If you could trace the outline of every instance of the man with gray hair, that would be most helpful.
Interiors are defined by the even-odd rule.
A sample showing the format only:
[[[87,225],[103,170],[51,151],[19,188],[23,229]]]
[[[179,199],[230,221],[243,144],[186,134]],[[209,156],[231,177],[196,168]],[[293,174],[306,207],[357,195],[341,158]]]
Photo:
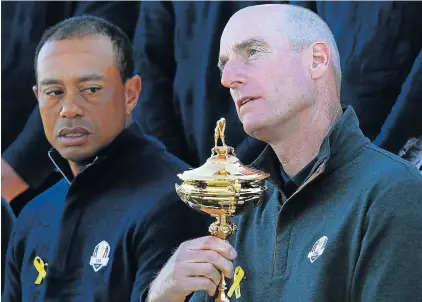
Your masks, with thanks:
[[[303,8],[286,5],[258,5],[239,10],[229,21],[221,37],[219,64],[222,74],[221,81],[230,91],[245,132],[269,144],[251,166],[268,172],[271,176],[263,203],[250,212],[234,219],[238,230],[229,243],[211,236],[195,239],[182,244],[151,284],[148,293],[142,296],[150,301],[183,301],[193,293],[189,301],[214,301],[221,279],[219,270],[228,278],[228,297],[235,301],[278,301],[414,301],[422,295],[422,258],[420,238],[422,226],[422,208],[420,202],[422,194],[422,177],[415,167],[396,156],[373,145],[361,132],[355,112],[351,107],[341,108],[339,95],[341,78],[338,52],[330,29],[317,15]]]

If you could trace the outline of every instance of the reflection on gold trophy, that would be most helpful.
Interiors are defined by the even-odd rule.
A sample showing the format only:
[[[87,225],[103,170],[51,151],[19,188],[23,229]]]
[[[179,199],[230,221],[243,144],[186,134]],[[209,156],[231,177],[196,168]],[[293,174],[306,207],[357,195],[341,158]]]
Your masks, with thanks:
[[[261,171],[244,166],[235,155],[233,148],[225,144],[225,138],[224,134],[226,125],[226,121],[223,117],[217,123],[214,136],[215,146],[212,150],[211,156],[201,167],[178,174],[178,176],[183,182],[180,186],[176,183],[176,191],[180,198],[191,207],[199,211],[204,212],[216,218],[216,221],[210,225],[209,230],[212,235],[225,240],[235,232],[236,228],[235,224],[228,221],[229,218],[253,208],[261,202],[263,198],[263,194],[266,189],[265,180],[269,175]],[[218,289],[218,295],[216,301],[220,302],[230,302],[225,294],[226,286],[225,280],[223,274]],[[222,146],[218,146],[218,139],[221,139]]]

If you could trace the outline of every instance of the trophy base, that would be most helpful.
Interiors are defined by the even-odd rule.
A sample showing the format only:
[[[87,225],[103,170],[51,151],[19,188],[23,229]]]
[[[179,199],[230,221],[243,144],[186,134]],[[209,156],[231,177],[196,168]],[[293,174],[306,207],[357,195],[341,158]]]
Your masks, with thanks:
[[[220,296],[220,295],[216,298],[215,302],[230,302],[230,300],[224,295],[225,296]]]

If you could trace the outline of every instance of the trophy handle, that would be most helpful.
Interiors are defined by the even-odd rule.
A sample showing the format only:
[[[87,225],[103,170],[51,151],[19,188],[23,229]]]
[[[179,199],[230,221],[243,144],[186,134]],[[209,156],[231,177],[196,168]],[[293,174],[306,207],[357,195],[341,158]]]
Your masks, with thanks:
[[[217,220],[209,226],[209,231],[212,235],[221,239],[226,240],[230,236],[236,231],[236,225],[228,221],[228,217],[225,215],[214,216]],[[230,302],[225,293],[226,288],[227,289],[226,285],[225,278],[221,271],[221,280],[218,286],[218,293],[217,297],[215,301],[218,302]]]

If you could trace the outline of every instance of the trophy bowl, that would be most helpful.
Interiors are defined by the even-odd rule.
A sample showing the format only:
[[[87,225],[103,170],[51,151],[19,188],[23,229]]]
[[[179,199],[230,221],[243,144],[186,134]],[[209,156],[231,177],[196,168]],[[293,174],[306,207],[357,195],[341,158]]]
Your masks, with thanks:
[[[184,182],[180,185],[176,184],[176,192],[184,202],[192,208],[210,215],[216,218],[216,222],[211,224],[209,230],[212,235],[225,240],[235,232],[236,228],[235,224],[229,221],[228,219],[243,212],[248,211],[262,202],[266,188],[265,179],[270,175],[262,171],[248,167],[242,164],[235,154],[233,148],[225,144],[224,135],[225,127],[226,123],[224,117],[217,122],[214,139],[215,145],[211,151],[211,155],[208,159],[205,164],[195,169],[185,171],[177,176]],[[229,301],[225,294],[226,285],[223,274],[218,288],[219,292],[216,301]],[[219,137],[222,142],[222,146],[217,145]]]

